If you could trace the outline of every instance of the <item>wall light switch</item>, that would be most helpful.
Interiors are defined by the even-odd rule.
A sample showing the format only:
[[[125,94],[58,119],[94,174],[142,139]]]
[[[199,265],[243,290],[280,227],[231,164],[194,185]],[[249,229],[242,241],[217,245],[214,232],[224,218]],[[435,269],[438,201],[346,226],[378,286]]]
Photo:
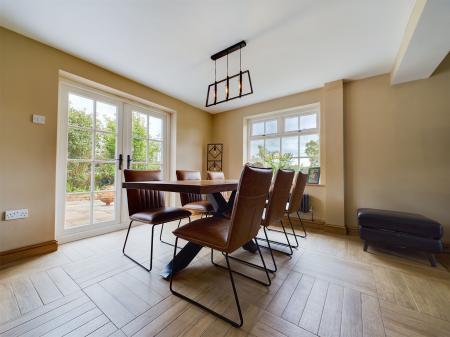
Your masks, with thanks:
[[[45,116],[41,115],[33,114],[33,123],[36,124],[45,124]]]
[[[6,221],[11,220],[25,218],[29,217],[28,216],[28,209],[19,209],[15,210],[6,210],[5,213],[5,219]]]

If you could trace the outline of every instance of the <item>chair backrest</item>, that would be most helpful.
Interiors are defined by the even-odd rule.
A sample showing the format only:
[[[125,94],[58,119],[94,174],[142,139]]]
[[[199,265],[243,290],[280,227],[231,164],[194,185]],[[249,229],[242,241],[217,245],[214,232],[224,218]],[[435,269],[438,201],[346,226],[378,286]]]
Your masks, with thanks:
[[[257,168],[246,165],[242,171],[236,196],[231,217],[231,224],[228,235],[227,249],[230,253],[235,250],[255,237],[260,229],[262,216],[269,190],[272,178],[272,169],[264,168]]]
[[[210,180],[224,180],[225,178],[224,173],[221,171],[207,171],[207,179]]]
[[[279,169],[276,173],[273,186],[270,190],[269,199],[267,207],[263,224],[265,226],[278,222],[283,219],[285,212],[287,203],[289,199],[289,194],[291,190],[294,177],[296,171],[290,170]]]
[[[130,216],[138,212],[146,210],[160,208],[165,206],[164,193],[160,191],[143,189],[127,189],[127,195],[129,214]],[[154,181],[159,181],[163,180],[162,174],[160,170],[131,170],[125,169],[124,172],[125,182]]]
[[[201,180],[201,175],[199,171],[180,170],[176,170],[176,172],[177,180],[181,181],[186,180]],[[183,206],[189,203],[203,200],[203,198],[201,194],[191,193],[180,193],[180,199],[182,206]]]
[[[307,179],[307,175],[300,172],[298,172],[296,176],[296,178],[291,191],[291,195],[289,201],[288,213],[291,213],[296,212],[300,209],[301,203],[306,184]]]

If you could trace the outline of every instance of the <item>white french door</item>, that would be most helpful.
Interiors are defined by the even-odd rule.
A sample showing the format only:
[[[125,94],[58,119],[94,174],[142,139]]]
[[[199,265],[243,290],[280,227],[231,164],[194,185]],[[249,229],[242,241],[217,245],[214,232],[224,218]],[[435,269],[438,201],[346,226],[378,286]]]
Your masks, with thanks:
[[[161,169],[164,173],[168,172],[167,165],[167,117],[165,113],[144,108],[98,92],[63,83],[60,86],[60,99],[58,129],[57,182],[56,201],[56,230],[58,240],[65,242],[119,229],[128,217],[125,193],[122,193],[121,183],[123,178],[122,170],[126,168],[139,169]]]

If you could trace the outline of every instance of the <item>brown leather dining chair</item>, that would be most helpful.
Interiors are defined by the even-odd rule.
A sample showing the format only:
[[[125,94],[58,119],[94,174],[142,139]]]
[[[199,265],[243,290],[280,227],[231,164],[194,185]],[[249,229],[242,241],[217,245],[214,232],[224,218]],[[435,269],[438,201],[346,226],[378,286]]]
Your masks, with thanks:
[[[281,244],[285,244],[277,241],[269,240],[268,234],[266,229],[271,225],[276,223],[280,223],[283,229],[287,242],[286,246],[290,247],[290,243],[284,227],[283,220],[287,202],[295,173],[293,170],[280,169],[275,173],[274,183],[270,188],[268,202],[266,206],[266,210],[261,222],[265,238],[256,237],[256,240],[260,240],[266,243],[268,246],[260,246],[269,249],[274,267],[273,269],[267,268],[269,272],[277,272],[277,267],[272,250],[278,250],[271,247],[270,243]],[[239,262],[261,269],[264,267],[232,256],[230,256],[230,258]],[[292,247],[289,253],[282,251],[278,251],[289,256],[293,254]]]
[[[294,237],[296,245],[292,245],[292,248],[299,248],[299,243],[297,237],[303,238],[307,238],[307,233],[305,229],[304,225],[299,213],[304,192],[307,180],[307,175],[302,173],[303,172],[298,172],[295,177],[290,196],[289,201],[286,207],[286,213],[292,232],[292,233],[287,232],[288,235]],[[303,230],[304,235],[296,234],[290,215],[295,212]],[[283,231],[271,228],[268,230],[283,233]]]
[[[207,171],[207,180],[225,180],[225,177],[224,172],[220,171]],[[227,199],[229,198],[229,193],[227,192],[223,192],[221,193],[224,198]]]
[[[225,178],[225,176],[223,172],[221,171],[207,171],[207,180],[224,180]]]
[[[191,193],[180,193],[180,197],[181,205],[186,209],[194,213],[201,214],[201,217],[205,216],[209,214],[213,211],[213,207],[201,194]],[[181,181],[188,180],[201,180],[201,175],[199,171],[177,170],[176,172],[177,180]]]
[[[236,273],[266,285],[270,285],[270,279],[267,269],[265,273],[268,281],[265,283],[231,269],[228,255],[249,241],[255,238],[260,228],[261,219],[272,176],[272,170],[268,169],[254,168],[249,166],[245,166],[242,172],[231,217],[231,219],[213,216],[197,220],[177,229],[172,233],[176,236],[173,263],[175,265],[183,262],[177,262],[176,255],[176,247],[179,238],[186,240],[205,247],[211,248],[211,260],[214,264],[213,255],[213,251],[216,250],[224,253],[226,262],[226,267],[224,267],[228,272],[234,296],[239,317],[239,321],[237,322],[216,312],[202,304],[174,290],[173,285],[174,277],[171,273],[170,284],[170,289],[173,294],[207,311],[231,324],[236,327],[241,327],[243,323],[243,317],[235,284],[233,274]],[[265,266],[265,262],[258,244],[256,240],[255,241],[263,266]]]
[[[152,271],[153,245],[154,227],[172,221],[179,220],[178,227],[182,219],[191,217],[191,214],[188,210],[181,208],[165,207],[164,193],[160,191],[144,189],[127,189],[127,194],[130,222],[122,250],[123,254],[141,267],[148,271]],[[151,225],[150,252],[150,263],[149,268],[140,263],[133,258],[126,254],[125,250],[127,243],[131,227],[134,221]],[[160,170],[124,170],[125,182],[152,181],[162,181],[162,174]]]

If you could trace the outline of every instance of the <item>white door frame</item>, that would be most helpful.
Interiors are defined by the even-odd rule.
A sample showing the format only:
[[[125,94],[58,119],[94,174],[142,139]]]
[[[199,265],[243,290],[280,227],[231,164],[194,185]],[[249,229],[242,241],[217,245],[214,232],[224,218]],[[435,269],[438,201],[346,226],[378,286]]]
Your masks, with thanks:
[[[55,211],[55,229],[56,239],[61,243],[67,242],[98,235],[126,228],[128,224],[128,211],[126,201],[126,193],[122,188],[118,188],[118,196],[122,202],[122,207],[116,207],[117,223],[102,223],[89,226],[82,230],[72,231],[64,229],[65,198],[67,144],[67,122],[68,90],[77,93],[82,93],[82,96],[94,96],[97,100],[99,94],[102,101],[118,103],[118,136],[123,142],[117,145],[122,149],[123,159],[122,167],[126,169],[126,154],[130,154],[131,150],[123,147],[129,136],[128,131],[132,130],[124,119],[125,114],[124,107],[128,104],[152,113],[165,116],[165,120],[164,155],[166,159],[163,163],[165,167],[165,179],[174,179],[176,163],[176,111],[169,109],[160,110],[154,107],[150,101],[149,105],[143,104],[143,99],[136,97],[136,101],[133,100],[134,96],[125,93],[121,96],[119,91],[99,84],[100,89],[92,86],[94,82],[76,77],[80,82],[87,81],[85,84],[61,77],[59,83],[58,106],[57,145],[56,176]],[[123,179],[123,174],[120,170],[116,177],[116,186],[120,186]],[[168,201],[169,205],[173,205],[175,198],[171,193]]]

